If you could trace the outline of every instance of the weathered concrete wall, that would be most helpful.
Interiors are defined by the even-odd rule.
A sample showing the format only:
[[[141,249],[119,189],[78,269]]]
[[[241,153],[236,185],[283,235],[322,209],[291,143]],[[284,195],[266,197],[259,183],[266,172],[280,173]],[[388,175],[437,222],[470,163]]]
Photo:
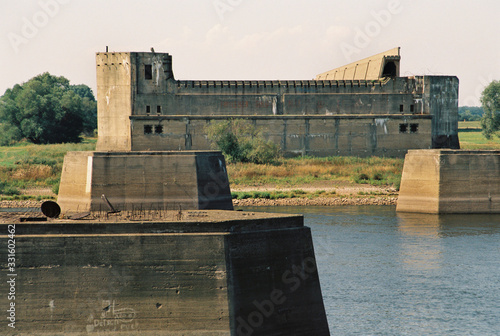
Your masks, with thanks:
[[[421,101],[415,101],[413,95],[418,83],[415,79],[405,78],[396,78],[373,81],[358,80],[350,81],[338,81],[332,80],[318,81],[314,80],[292,81],[171,81],[163,93],[139,94],[134,99],[134,110],[133,115],[156,115],[159,113],[165,115],[290,115],[317,114],[324,115],[347,114],[414,114],[418,111],[422,111]],[[139,79],[140,86],[151,86],[150,92],[155,87],[152,82]]]
[[[265,233],[255,232],[227,236],[228,266],[232,273],[228,288],[232,300],[231,315],[235,317],[233,321],[236,331],[235,335],[330,335],[323,310],[323,303],[314,255],[310,229],[296,228],[285,230],[273,230]]]
[[[122,210],[141,207],[145,209],[155,208],[184,209],[232,209],[232,202],[226,168],[223,155],[217,151],[198,152],[194,151],[182,152],[69,152],[65,157],[61,179],[58,201],[63,213],[68,213],[103,210],[108,211],[108,208],[100,196],[105,195],[116,210]]]
[[[424,113],[430,113],[433,115],[432,132],[432,136],[433,148],[444,148],[459,149],[458,128],[458,93],[459,81],[457,77],[445,76],[425,76],[418,79],[422,86],[424,91],[422,98]]]
[[[397,211],[404,212],[415,212],[443,214],[448,213],[500,213],[500,151],[466,151],[444,150],[412,150],[406,155],[397,207]]]
[[[5,322],[0,328],[1,335],[183,335],[187,336],[244,335],[329,335],[309,228],[303,227],[302,216],[216,211],[193,212],[181,221],[166,220],[155,222],[58,221],[41,224],[16,223],[16,259],[15,300],[8,301],[7,295],[2,295],[0,301],[5,308],[11,301],[15,303],[15,329],[8,329]],[[4,233],[0,237],[0,259],[7,260],[7,237]],[[0,291],[8,294],[10,285],[5,281],[0,281]],[[6,280],[8,271],[2,262],[1,275]],[[7,224],[0,224],[1,232],[7,232]]]
[[[113,150],[129,150],[131,142],[130,128],[127,119],[132,114],[133,104],[133,98],[135,91],[136,63],[130,58],[134,56],[130,53],[103,53],[96,55],[97,98],[98,108],[98,147],[109,148],[113,148]]]
[[[162,142],[165,146],[151,144],[144,139],[136,139],[138,132],[134,117],[174,117],[185,116],[191,121],[193,117],[232,118],[263,116],[265,121],[281,123],[280,116],[303,118],[300,123],[309,123],[311,116],[336,116],[350,124],[353,115],[372,115],[374,119],[384,118],[388,115],[409,118],[426,115],[433,120],[430,138],[431,148],[450,147],[458,148],[458,78],[447,76],[395,77],[373,80],[333,80],[251,81],[186,81],[174,79],[171,56],[167,54],[147,53],[98,53],[98,83],[99,117],[99,140],[96,149],[100,151],[162,149],[181,149],[185,140],[184,148],[204,149],[188,135],[199,136],[204,130],[197,128],[199,123],[190,123],[184,133],[188,137],[182,138],[182,132],[163,128],[164,134],[170,134],[173,138]],[[401,143],[407,143],[406,135],[396,132],[388,145],[393,144],[388,150],[401,157],[407,149],[429,149],[428,141],[417,141],[402,150]],[[372,153],[372,141],[365,142],[363,149],[354,151],[344,147],[333,150],[311,150],[309,155],[359,155]],[[128,54],[130,63],[110,63],[109,56]],[[306,151],[308,146],[292,146],[293,141],[288,141],[287,151],[297,153]],[[287,138],[286,133],[269,138]],[[300,133],[297,137],[307,139],[308,134]],[[121,81],[121,76],[128,76],[126,81]],[[349,133],[354,134],[359,132],[353,129]],[[130,92],[128,96],[119,92]],[[117,84],[123,89],[117,91]]]
[[[318,156],[338,155],[403,157],[406,153],[408,148],[431,148],[431,118],[427,115],[402,116],[398,115],[347,115],[342,117],[338,116],[215,116],[200,117],[196,116],[131,116],[132,132],[132,150],[188,150],[195,149],[202,150],[212,148],[204,129],[212,122],[218,122],[229,119],[240,119],[257,128],[266,140],[271,140],[279,145],[285,156],[311,155]]]

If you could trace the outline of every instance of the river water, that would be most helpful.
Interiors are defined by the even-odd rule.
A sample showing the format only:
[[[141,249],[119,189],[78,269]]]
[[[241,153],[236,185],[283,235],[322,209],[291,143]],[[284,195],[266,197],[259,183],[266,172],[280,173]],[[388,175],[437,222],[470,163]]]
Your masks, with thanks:
[[[334,207],[245,207],[244,210],[303,214],[307,225],[312,231],[321,284],[331,335],[500,335],[500,215],[433,215],[396,213],[393,206],[343,206]]]

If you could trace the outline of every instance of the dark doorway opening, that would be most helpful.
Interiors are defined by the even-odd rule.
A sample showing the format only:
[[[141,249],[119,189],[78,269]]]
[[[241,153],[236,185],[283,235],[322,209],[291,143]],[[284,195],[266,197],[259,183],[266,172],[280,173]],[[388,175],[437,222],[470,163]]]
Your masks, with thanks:
[[[383,70],[382,77],[390,77],[392,78],[397,76],[397,68],[395,62],[391,62],[393,61],[386,63]]]

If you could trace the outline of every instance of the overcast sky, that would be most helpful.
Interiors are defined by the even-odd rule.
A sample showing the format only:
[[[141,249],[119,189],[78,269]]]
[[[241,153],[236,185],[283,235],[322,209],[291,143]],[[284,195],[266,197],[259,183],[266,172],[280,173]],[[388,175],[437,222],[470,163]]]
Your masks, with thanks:
[[[0,94],[17,83],[22,83],[43,72],[64,76],[74,84],[87,84],[95,91],[95,52],[104,51],[107,45],[110,51],[149,51],[152,46],[158,52],[167,52],[173,55],[174,76],[179,79],[312,79],[317,74],[395,47],[401,47],[401,75],[457,75],[460,80],[460,105],[479,105],[480,92],[491,80],[500,80],[500,46],[498,33],[500,26],[500,2],[496,0],[421,0],[417,1],[397,0],[339,0],[335,1],[315,0],[142,0],[0,0]]]

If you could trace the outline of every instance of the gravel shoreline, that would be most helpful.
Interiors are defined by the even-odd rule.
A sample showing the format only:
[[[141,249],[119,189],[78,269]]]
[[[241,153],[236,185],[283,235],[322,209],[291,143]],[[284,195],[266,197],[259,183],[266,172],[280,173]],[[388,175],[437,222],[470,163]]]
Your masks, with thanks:
[[[331,206],[354,205],[396,205],[397,197],[359,197],[355,198],[343,197],[315,197],[313,198],[292,198],[274,199],[276,200],[259,198],[255,199],[251,198],[238,200],[239,199],[233,199],[233,205],[236,206]],[[0,201],[0,208],[39,208],[44,201],[30,200],[22,200],[17,201]]]
[[[0,201],[0,208],[40,208],[41,204],[45,201],[29,200],[19,200],[17,201]]]
[[[332,198],[319,197],[315,198],[289,198],[272,200],[270,199],[243,199],[241,200],[233,199],[233,205],[236,206],[332,206],[355,205],[396,205],[397,197],[390,197],[344,198],[336,197],[338,198]]]

